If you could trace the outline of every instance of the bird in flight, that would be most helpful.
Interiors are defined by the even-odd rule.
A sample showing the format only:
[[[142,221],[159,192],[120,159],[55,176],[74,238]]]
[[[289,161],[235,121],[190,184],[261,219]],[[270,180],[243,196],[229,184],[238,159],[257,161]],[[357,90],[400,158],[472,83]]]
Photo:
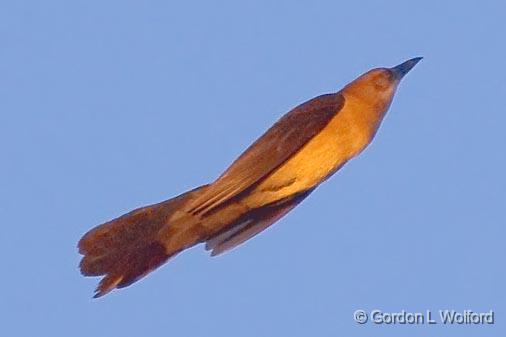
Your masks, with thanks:
[[[80,270],[84,276],[103,276],[96,290],[95,297],[103,296],[114,289],[128,286],[182,251],[199,243],[205,243],[205,247],[214,256],[233,248],[251,238],[273,224],[296,206],[348,161],[359,154],[372,140],[391,103],[400,81],[422,58],[418,56],[392,68],[378,68],[368,71],[335,93],[321,95],[302,103],[286,114],[249,147],[214,182],[202,186],[160,203],[139,208],[94,228],[85,234],[78,243],[79,252],[84,255],[80,263]]]

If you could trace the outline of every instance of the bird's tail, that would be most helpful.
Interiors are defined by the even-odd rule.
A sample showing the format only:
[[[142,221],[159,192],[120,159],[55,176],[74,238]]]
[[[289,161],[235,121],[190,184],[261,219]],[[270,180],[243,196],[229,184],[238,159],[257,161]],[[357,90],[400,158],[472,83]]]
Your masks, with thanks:
[[[199,193],[204,186],[161,203],[137,209],[118,218],[98,226],[91,230],[82,237],[78,244],[79,252],[84,255],[80,264],[81,273],[86,276],[104,276],[97,288],[95,297],[103,296],[115,288],[126,287],[158,267],[180,251],[196,243],[188,237],[177,249],[170,250],[159,240],[159,232],[168,226],[168,219],[184,204]]]

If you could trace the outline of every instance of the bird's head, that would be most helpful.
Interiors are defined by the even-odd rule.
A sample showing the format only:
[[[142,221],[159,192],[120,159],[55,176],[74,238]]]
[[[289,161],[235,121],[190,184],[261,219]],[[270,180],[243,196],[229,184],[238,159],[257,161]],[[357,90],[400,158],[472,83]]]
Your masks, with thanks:
[[[355,80],[344,87],[342,92],[346,96],[352,96],[358,99],[364,104],[375,107],[381,111],[386,111],[390,104],[400,81],[423,57],[418,57],[409,60],[394,67],[390,68],[379,68],[373,69],[362,75]]]

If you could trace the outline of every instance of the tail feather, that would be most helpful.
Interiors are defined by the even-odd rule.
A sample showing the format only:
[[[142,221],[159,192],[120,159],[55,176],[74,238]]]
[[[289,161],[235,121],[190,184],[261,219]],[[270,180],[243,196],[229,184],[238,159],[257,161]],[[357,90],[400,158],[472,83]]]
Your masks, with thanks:
[[[166,254],[165,247],[157,242],[154,242],[138,250],[127,252],[117,260],[112,268],[108,270],[107,274],[100,282],[96,290],[95,298],[102,296],[116,288],[123,288],[135,282],[167,261],[170,256]]]
[[[86,276],[104,276],[97,287],[95,297],[100,297],[114,289],[127,286],[141,278],[167,261],[176,251],[168,254],[164,243],[159,240],[159,232],[169,225],[168,221],[172,214],[197,193],[201,187],[164,202],[146,207],[140,208],[94,228],[84,235],[78,244],[79,252],[84,255],[80,263],[81,273]]]

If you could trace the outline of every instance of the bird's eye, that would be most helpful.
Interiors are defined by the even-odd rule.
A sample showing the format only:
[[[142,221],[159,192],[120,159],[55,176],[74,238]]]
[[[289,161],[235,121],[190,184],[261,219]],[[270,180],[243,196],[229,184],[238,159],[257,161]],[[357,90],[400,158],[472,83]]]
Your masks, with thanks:
[[[374,81],[374,84],[377,90],[384,90],[388,88],[390,86],[391,82],[391,74],[385,71],[384,72],[378,73]]]

